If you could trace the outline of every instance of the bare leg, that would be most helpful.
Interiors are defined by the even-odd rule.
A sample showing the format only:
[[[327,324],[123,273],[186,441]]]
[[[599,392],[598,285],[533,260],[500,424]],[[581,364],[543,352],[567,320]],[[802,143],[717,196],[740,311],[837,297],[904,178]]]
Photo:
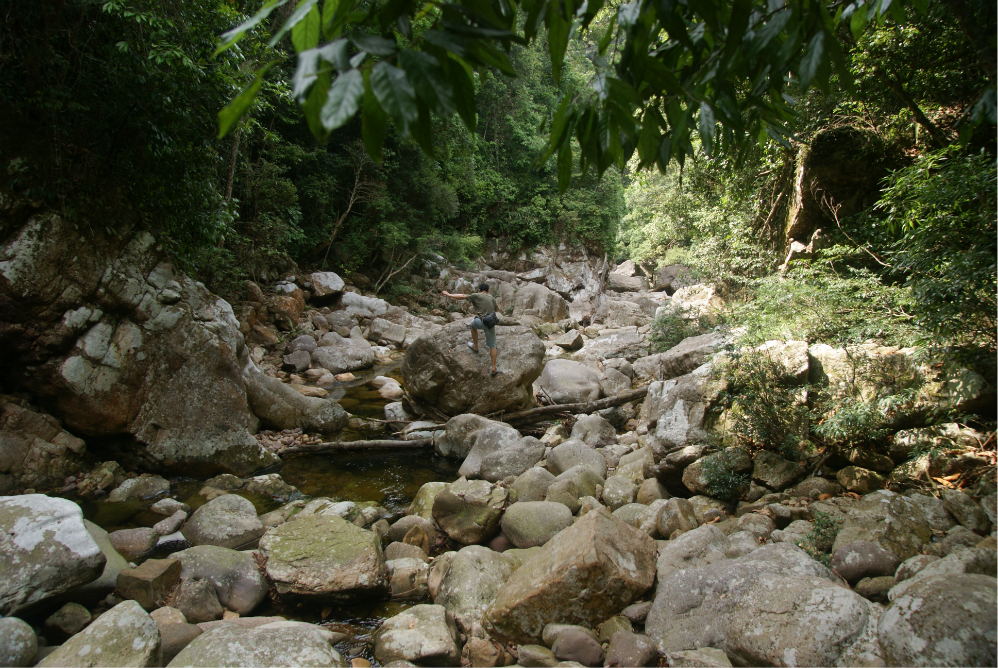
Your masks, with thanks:
[[[492,371],[495,372],[497,371],[497,363],[496,365],[497,357],[497,348],[490,348],[490,353],[492,364]]]
[[[477,329],[471,328],[472,335],[473,345],[476,352],[478,351],[479,343],[478,341],[479,337]]]

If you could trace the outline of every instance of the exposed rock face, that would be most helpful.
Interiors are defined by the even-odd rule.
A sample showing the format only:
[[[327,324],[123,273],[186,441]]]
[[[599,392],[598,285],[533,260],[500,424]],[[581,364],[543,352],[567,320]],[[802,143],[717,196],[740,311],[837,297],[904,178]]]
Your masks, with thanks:
[[[833,574],[796,547],[781,543],[762,547],[746,556],[689,569],[674,571],[659,582],[655,601],[646,621],[646,631],[663,654],[706,647],[720,648],[738,665],[835,665],[876,629],[876,621],[870,603],[857,594],[841,586]]]
[[[498,591],[507,581],[514,569],[506,559],[498,553],[482,546],[472,545],[463,548],[444,562],[441,572],[434,574],[440,580],[434,598],[434,603],[441,605],[453,616],[461,628],[470,629],[472,625],[480,623],[483,614],[495,598]]]
[[[106,561],[104,554],[86,529],[80,507],[70,501],[36,494],[0,498],[0,613],[13,616],[19,610],[64,592],[75,586],[93,581],[101,575]]]
[[[333,331],[324,335],[315,351],[310,353],[312,361],[316,364],[334,373],[339,373],[367,368],[373,365],[375,360],[375,354],[367,340],[361,336],[359,329],[354,329],[348,338],[343,337]]]
[[[598,399],[601,393],[600,374],[582,363],[563,359],[552,359],[545,364],[543,372],[536,384],[544,395],[557,404],[581,403]]]
[[[0,321],[2,330],[0,364],[9,380],[36,394],[44,406],[77,435],[100,437],[132,435],[142,444],[151,460],[161,466],[181,468],[195,466],[227,470],[243,475],[277,462],[249,433],[257,423],[248,406],[241,371],[245,347],[230,305],[174,269],[148,232],[125,233],[114,239],[84,238],[56,215],[36,215],[0,247]]]
[[[644,533],[598,508],[557,535],[527,560],[502,588],[484,618],[498,636],[520,642],[537,642],[548,623],[581,624],[592,628],[624,607],[650,587],[654,579],[655,542]]]
[[[74,636],[42,661],[39,666],[65,666],[87,668],[97,665],[106,666],[130,666],[141,667],[161,665],[160,636],[158,625],[135,601],[124,601],[102,615],[82,632]]]
[[[61,487],[65,478],[70,475],[75,475],[87,469],[83,456],[86,452],[85,442],[65,431],[54,417],[31,410],[22,400],[0,397],[0,494],[7,494],[28,488]]]
[[[703,364],[709,355],[719,349],[725,338],[720,334],[713,332],[685,339],[677,345],[665,352],[640,358],[633,363],[635,382],[647,382],[659,380],[667,380],[688,374]]]
[[[565,299],[555,292],[541,285],[531,283],[523,286],[516,292],[513,301],[514,317],[525,316],[535,316],[546,322],[557,322],[568,317],[568,304]]]
[[[456,625],[443,606],[422,604],[412,607],[400,614],[385,621],[374,635],[374,655],[383,666],[396,661],[409,662],[419,662],[426,665],[439,666],[457,666],[460,660],[460,650]]]
[[[471,339],[467,321],[457,321],[442,328],[439,332],[418,338],[408,349],[401,368],[405,386],[414,399],[424,402],[449,415],[464,413],[490,413],[502,410],[514,411],[528,406],[533,402],[532,384],[542,372],[545,347],[532,330],[518,326],[496,326],[500,374],[489,375],[488,355],[483,351],[476,354],[466,344]]]
[[[260,552],[266,559],[266,574],[279,594],[283,596],[340,600],[381,594],[387,589],[386,569],[380,541],[376,534],[358,527],[336,516],[324,515],[308,515],[283,524],[270,530],[260,541]]]
[[[238,551],[216,546],[203,545],[194,547],[170,555],[181,563],[181,577],[186,580],[191,579],[203,579],[213,583],[219,603],[226,608],[245,616],[250,614],[256,606],[265,599],[270,586],[260,573],[250,552]]]
[[[331,667],[344,668],[349,665],[333,647],[338,635],[312,624],[288,621],[279,621],[248,628],[233,624],[221,624],[200,635],[188,644],[169,665],[197,667],[228,666],[290,666]]]
[[[446,533],[457,542],[467,545],[477,543],[496,534],[501,517],[508,501],[508,493],[505,488],[498,487],[484,480],[468,480],[460,478],[437,494],[434,499],[432,514],[433,518]]]
[[[966,573],[925,577],[911,584],[902,595],[895,598],[879,620],[878,638],[888,665],[919,666],[990,666],[996,664],[996,629],[998,625],[996,614],[996,578],[984,575]]]

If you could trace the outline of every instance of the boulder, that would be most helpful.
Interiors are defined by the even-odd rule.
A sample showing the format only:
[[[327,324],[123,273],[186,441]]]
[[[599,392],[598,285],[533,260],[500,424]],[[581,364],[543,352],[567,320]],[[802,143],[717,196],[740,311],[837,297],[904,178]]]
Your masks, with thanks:
[[[609,507],[611,511],[633,502],[636,494],[637,488],[631,480],[621,476],[612,476],[606,479],[602,497],[603,502]]]
[[[163,605],[179,579],[181,572],[181,564],[177,559],[150,559],[135,568],[125,568],[118,575],[115,591],[116,595],[123,599],[137,601],[146,611],[151,611]]]
[[[579,349],[584,345],[584,340],[580,332],[576,329],[573,329],[554,339],[553,344],[565,350],[574,351]]]
[[[562,531],[542,547],[519,568],[502,588],[483,619],[497,637],[520,642],[537,642],[546,624],[554,622],[595,626],[633,601],[651,586],[654,578],[655,544],[646,534],[611,515],[603,508],[590,512],[570,527]]]
[[[288,385],[260,371],[251,363],[246,369],[246,395],[255,415],[260,418],[263,424],[275,430],[294,429],[301,429],[308,432],[331,433],[341,429],[349,421],[349,416],[335,401],[305,396]]]
[[[552,654],[559,660],[569,662],[575,662],[584,666],[603,666],[604,653],[600,643],[582,630],[574,628],[567,628],[557,635],[551,647]]]
[[[605,478],[607,470],[607,463],[605,458],[592,447],[577,439],[573,438],[553,448],[547,456],[547,469],[553,474],[557,476],[576,466],[582,466],[594,472],[601,478]]]
[[[340,601],[363,599],[383,594],[387,587],[387,574],[380,540],[376,534],[358,527],[335,515],[311,514],[270,529],[260,540],[260,553],[266,559],[265,574],[273,585],[278,595],[292,599],[299,598]]]
[[[665,656],[667,666],[674,667],[702,667],[725,668],[733,666],[724,651],[714,648],[699,648],[701,649],[673,652]]]
[[[907,592],[908,588],[924,578],[945,577],[962,574],[975,574],[996,577],[996,563],[994,550],[978,547],[957,550],[941,559],[921,559],[931,555],[917,555],[906,560],[897,571],[896,583],[889,593],[890,600],[894,600]]]
[[[498,529],[501,516],[508,502],[508,493],[505,489],[483,480],[468,480],[460,478],[437,494],[434,500],[432,515],[437,524],[453,539],[459,543],[466,545],[478,543],[494,535]]]
[[[460,661],[460,649],[458,643],[458,632],[455,622],[443,606],[422,604],[413,607],[385,621],[373,636],[375,658],[384,666],[396,661],[415,662],[435,666],[457,666]]]
[[[494,422],[473,433],[473,444],[458,472],[461,477],[476,478],[480,477],[482,460],[487,456],[508,447],[520,443],[522,437],[516,429],[507,424],[499,422]]]
[[[269,590],[269,585],[261,574],[251,553],[209,545],[200,545],[170,555],[181,563],[180,577],[185,580],[202,579],[212,583],[219,603],[226,608],[235,612],[242,616],[247,616],[265,599]]]
[[[895,597],[880,618],[877,634],[887,665],[908,666],[993,666],[998,660],[996,649],[996,630],[998,623],[995,577],[966,573],[929,576],[913,582],[902,595]]]
[[[406,327],[402,325],[380,318],[374,318],[371,323],[368,338],[373,341],[383,340],[390,343],[401,344],[406,340]]]
[[[447,421],[443,435],[435,439],[434,446],[435,452],[442,457],[457,459],[465,459],[473,446],[475,441],[474,436],[476,432],[489,425],[496,423],[481,416],[473,414],[461,414],[453,417]]]
[[[727,536],[714,525],[704,525],[686,532],[665,544],[659,552],[657,566],[657,576],[660,582],[677,571],[703,567],[724,560],[729,557],[730,544]]]
[[[539,318],[544,322],[556,323],[568,317],[569,313],[568,303],[560,295],[544,286],[534,283],[530,283],[519,288],[513,298],[513,317],[534,316]]]
[[[61,487],[68,476],[76,476],[89,468],[85,462],[86,446],[84,441],[67,432],[53,416],[32,410],[27,402],[9,397],[0,397],[0,441],[4,444],[0,452],[0,494],[18,492],[31,488]]]
[[[202,634],[201,629],[196,625],[184,621],[165,625],[159,624],[161,641],[162,665],[169,665],[180,652],[196,638]]]
[[[197,509],[181,530],[184,536],[192,545],[212,545],[229,548],[237,548],[257,539],[264,534],[264,527],[258,518],[253,504],[243,497],[233,494],[225,494],[214,499]]]
[[[772,452],[764,450],[756,454],[753,464],[752,478],[771,489],[779,491],[788,487],[805,472],[805,468],[799,463],[789,461]]]
[[[571,511],[564,504],[547,501],[514,502],[506,510],[501,519],[502,533],[518,548],[527,548],[543,545],[564,529],[572,525],[573,519]]]
[[[314,624],[290,621],[278,621],[264,624],[251,628],[229,623],[219,625],[203,633],[188,644],[169,665],[173,667],[254,666],[298,666],[346,668],[349,664],[332,646],[341,636]]]
[[[175,514],[156,523],[152,528],[159,536],[165,536],[178,532],[189,515],[183,511],[177,511]]]
[[[402,542],[407,534],[411,531],[414,526],[419,526],[422,531],[432,540],[436,538],[437,532],[432,521],[432,516],[428,518],[416,515],[410,515],[401,518],[391,525],[385,537],[389,542]]]
[[[854,584],[863,578],[893,575],[902,561],[897,556],[875,543],[867,541],[857,541],[838,548],[832,555],[831,566],[841,577]]]
[[[513,484],[512,489],[516,494],[517,502],[543,501],[548,489],[555,481],[555,476],[545,468],[537,467],[532,467],[519,476]]]
[[[968,495],[960,490],[942,489],[942,500],[945,508],[961,525],[978,534],[985,535],[989,532],[990,526],[989,518],[983,509]]]
[[[123,601],[99,617],[84,630],[71,638],[37,665],[45,667],[49,666],[90,668],[95,665],[132,666],[141,667],[161,665],[160,635],[158,625],[136,601]]]
[[[618,292],[636,292],[649,289],[645,278],[640,276],[627,276],[612,272],[608,276],[607,287],[611,290]]]
[[[212,583],[203,579],[188,579],[181,582],[174,595],[172,605],[182,613],[187,621],[194,624],[216,620],[221,618],[223,614],[223,608],[219,602]]]
[[[447,415],[466,413],[486,414],[504,410],[513,411],[528,407],[533,402],[532,385],[541,373],[545,348],[540,339],[527,327],[497,325],[497,338],[500,349],[500,374],[489,375],[488,355],[474,353],[466,344],[469,338],[467,321],[458,321],[445,326],[439,332],[419,338],[407,350],[401,368],[404,385],[415,400],[431,405]]]
[[[109,539],[114,549],[126,559],[130,561],[136,561],[147,554],[157,543],[161,535],[153,528],[141,527],[140,528],[119,530],[109,534]]]
[[[664,381],[691,373],[707,361],[708,357],[723,345],[725,339],[720,333],[711,332],[703,335],[686,338],[668,351],[640,358],[633,363],[634,379],[636,383],[645,383],[657,381]]]
[[[23,620],[13,617],[0,618],[0,665],[18,668],[32,665],[32,660],[35,656],[38,649],[37,638],[32,628]]]
[[[421,600],[426,598],[428,592],[427,579],[429,568],[427,563],[424,559],[413,557],[405,557],[385,561],[390,590],[392,600]]]
[[[334,332],[329,332],[322,337],[316,350],[311,355],[313,363],[326,369],[335,374],[368,368],[375,363],[375,353],[368,341],[359,334],[359,330],[353,330],[347,339]]]
[[[62,642],[85,628],[91,622],[91,614],[87,608],[77,603],[70,602],[64,605],[46,619],[43,625],[42,630],[47,641]]]
[[[408,558],[421,560],[425,563],[429,563],[429,555],[419,547],[401,542],[392,542],[385,548],[384,553],[386,563],[398,559]]]
[[[322,272],[314,272],[308,275],[308,280],[311,286],[313,303],[322,304],[328,303],[344,290],[345,284],[342,278],[333,272],[324,271]]]
[[[497,482],[511,476],[515,477],[525,472],[539,462],[544,455],[545,445],[531,435],[523,438],[516,443],[499,449],[484,456],[481,461],[479,474],[482,479],[492,482]]]
[[[580,440],[592,448],[607,446],[617,442],[616,432],[612,424],[598,414],[578,416],[571,432],[570,438]]]
[[[674,293],[679,288],[692,284],[692,280],[689,269],[683,265],[677,264],[664,266],[655,273],[651,289],[654,291],[664,291],[670,294]]]
[[[105,555],[85,527],[81,507],[68,500],[37,494],[29,494],[12,497],[0,497],[0,614],[12,615],[25,608],[97,579],[103,571],[106,561]]]
[[[648,354],[648,345],[643,336],[637,332],[637,327],[631,326],[615,329],[601,330],[596,338],[586,341],[582,349],[573,354],[572,358],[581,362],[605,360],[611,358],[622,357],[632,361]]]
[[[658,666],[658,651],[651,639],[643,634],[638,634],[631,631],[618,631],[610,639],[605,658],[605,665],[611,667],[631,667]]]
[[[840,470],[836,475],[838,482],[848,491],[863,495],[878,489],[883,488],[886,482],[885,478],[873,471],[856,466],[849,466]]]
[[[440,482],[428,482],[421,486],[409,507],[407,513],[410,515],[414,515],[428,520],[432,519],[432,509],[434,500],[437,494],[443,489],[447,487],[448,483]]]
[[[688,374],[670,380],[653,382],[649,387],[641,416],[656,423],[654,431],[649,431],[650,443],[656,462],[660,462],[665,457],[691,444],[705,442],[704,418],[712,403],[711,365],[705,364]],[[698,453],[688,461],[679,462],[663,471],[659,478],[669,476],[680,477],[683,469],[699,457]]]
[[[372,318],[375,317],[385,315],[388,310],[389,305],[385,301],[378,298],[368,297],[352,292],[344,292],[341,298],[340,303],[344,308],[345,313],[352,316]]]
[[[482,615],[495,598],[498,591],[506,582],[514,570],[510,562],[498,553],[482,546],[471,545],[451,554],[435,575],[439,583],[435,588],[434,603],[443,606],[462,629],[468,632],[481,621]]]
[[[559,489],[559,483],[565,484],[572,483],[579,498],[586,496],[595,497],[598,492],[597,488],[604,486],[605,480],[589,466],[580,464],[572,467],[557,476],[556,481],[548,490],[546,499],[551,500],[551,495]],[[571,491],[570,487],[565,491]]]
[[[545,364],[544,369],[536,383],[543,396],[549,399],[555,404],[561,404],[582,403],[599,399],[601,393],[600,374],[584,364],[575,361],[564,359],[552,359]]]
[[[176,512],[181,511],[189,514],[191,510],[190,506],[175,499],[167,497],[159,500],[150,506],[149,510],[154,513],[168,517],[174,515]]]
[[[638,304],[631,301],[620,301],[612,299],[605,299],[596,312],[596,320],[602,322],[609,328],[615,328],[631,326],[642,326],[648,323],[650,319]]]
[[[688,500],[680,498],[671,498],[662,505],[655,519],[659,534],[666,538],[672,538],[697,528],[703,522],[702,517]]]
[[[0,287],[0,321],[12,325],[7,342],[13,352],[5,368],[5,391],[30,391],[73,433],[84,438],[134,437],[139,445],[137,452],[150,464],[180,472],[201,464],[244,475],[277,462],[249,433],[257,424],[248,406],[242,373],[246,351],[240,327],[229,304],[174,268],[165,250],[148,231],[121,229],[117,235],[85,235],[55,213],[37,214],[9,234],[0,248],[1,270],[5,278]]]
[[[609,397],[621,395],[631,390],[631,379],[623,373],[613,368],[605,368],[600,378],[600,384],[603,395]]]
[[[658,582],[655,601],[646,621],[646,631],[663,654],[709,647],[721,649],[739,665],[834,665],[875,629],[875,616],[869,602],[840,584],[832,573],[797,547],[782,543],[763,546],[743,557],[720,561],[697,568],[674,571]]]

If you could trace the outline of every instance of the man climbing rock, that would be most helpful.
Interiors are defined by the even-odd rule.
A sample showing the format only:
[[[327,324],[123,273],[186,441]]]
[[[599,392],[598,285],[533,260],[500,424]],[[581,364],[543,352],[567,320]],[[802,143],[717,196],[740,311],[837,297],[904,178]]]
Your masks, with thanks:
[[[467,344],[475,353],[479,352],[479,330],[484,331],[485,345],[489,350],[491,358],[491,375],[498,374],[497,361],[497,349],[495,327],[497,320],[496,313],[500,305],[493,296],[489,294],[489,285],[483,282],[479,286],[480,292],[471,295],[459,294],[452,294],[446,291],[441,291],[444,296],[452,299],[463,300],[467,299],[475,309],[476,317],[471,321],[472,341]],[[491,325],[487,324],[491,319]]]

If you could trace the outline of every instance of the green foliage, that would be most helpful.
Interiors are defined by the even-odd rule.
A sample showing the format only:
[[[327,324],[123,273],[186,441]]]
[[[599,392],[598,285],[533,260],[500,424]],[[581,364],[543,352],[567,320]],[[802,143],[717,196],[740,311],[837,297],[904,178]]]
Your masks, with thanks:
[[[828,513],[821,511],[813,511],[813,528],[797,545],[815,559],[827,567],[831,567],[831,557],[830,552],[841,527],[841,521],[835,518]]]
[[[702,459],[702,472],[708,494],[713,498],[731,500],[737,499],[749,484],[749,475],[737,473],[734,467],[733,457],[725,450]]]
[[[996,222],[998,195],[995,160],[987,154],[962,155],[953,148],[921,156],[912,166],[897,171],[889,178],[878,208],[887,212],[887,225],[903,235],[889,250],[898,271],[903,272],[908,293],[908,305],[920,326],[938,340],[949,341],[957,345],[976,345],[996,350],[996,319],[998,284],[996,280],[998,249]]]
[[[771,450],[792,461],[800,460],[813,453],[814,447],[808,438],[809,410],[805,401],[806,389],[798,386],[778,360],[774,360],[765,352],[750,351],[741,354],[733,353],[715,363],[715,376],[726,381],[727,387],[719,396],[718,407],[728,408],[731,419],[729,430],[738,441],[751,448]]]
[[[686,338],[700,335],[710,331],[711,325],[706,315],[700,312],[700,309],[684,306],[677,307],[671,306],[667,311],[656,317],[651,326],[650,342],[652,353],[663,352],[677,345]]]

